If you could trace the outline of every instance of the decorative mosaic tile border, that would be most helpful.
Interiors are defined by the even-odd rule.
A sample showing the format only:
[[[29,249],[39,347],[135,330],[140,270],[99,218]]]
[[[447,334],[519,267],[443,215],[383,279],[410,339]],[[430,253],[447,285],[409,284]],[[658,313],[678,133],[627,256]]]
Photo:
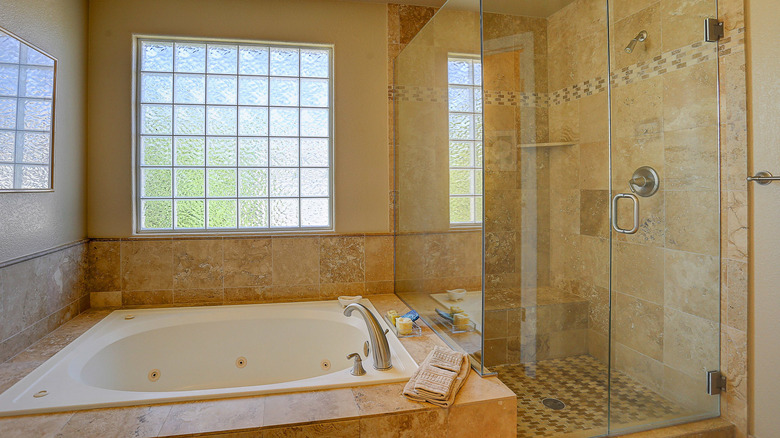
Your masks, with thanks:
[[[745,38],[745,28],[738,28],[716,45],[701,41],[659,55],[648,61],[641,62],[625,67],[610,75],[609,82],[613,87],[621,86],[663,75],[663,74],[712,60],[717,57],[744,50]],[[598,77],[549,93],[534,93],[500,90],[484,90],[484,103],[491,105],[543,108],[558,105],[602,92],[607,90],[607,78]],[[447,102],[447,90],[442,89],[400,86],[394,89],[390,86],[389,97],[398,101]]]

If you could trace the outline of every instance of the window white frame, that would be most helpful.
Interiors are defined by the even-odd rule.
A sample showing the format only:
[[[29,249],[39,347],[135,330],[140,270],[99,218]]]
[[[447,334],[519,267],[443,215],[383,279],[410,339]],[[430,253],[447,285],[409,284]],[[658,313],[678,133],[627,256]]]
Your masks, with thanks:
[[[134,228],[136,234],[210,234],[327,231],[334,229],[334,156],[333,152],[334,126],[334,50],[332,45],[223,39],[189,38],[162,36],[134,35],[133,98],[133,178]],[[272,75],[267,60],[266,65],[268,70],[263,74],[241,74],[236,60],[236,72],[223,75],[235,77],[237,82],[243,77],[265,78],[266,101],[264,105],[240,105],[237,94],[235,103],[220,105],[209,103],[207,98],[191,106],[201,108],[205,114],[211,107],[233,107],[237,118],[241,107],[265,109],[265,134],[255,134],[254,138],[263,138],[268,143],[274,138],[294,139],[297,144],[298,165],[272,166],[270,162],[270,150],[266,148],[266,164],[254,166],[266,170],[266,192],[264,196],[251,198],[240,196],[240,171],[246,167],[236,161],[235,165],[220,167],[212,166],[206,161],[194,167],[202,170],[203,182],[203,195],[195,198],[177,197],[174,176],[177,170],[188,168],[177,165],[175,139],[186,135],[176,133],[175,121],[176,107],[187,105],[177,103],[175,82],[171,88],[170,103],[159,103],[171,111],[171,124],[170,133],[158,135],[170,139],[171,163],[158,167],[170,169],[171,191],[169,196],[152,198],[144,196],[143,171],[154,168],[143,163],[142,138],[155,136],[142,133],[143,106],[141,81],[142,75],[142,55],[144,42],[155,42],[177,44],[228,45],[246,47],[267,48],[269,52],[275,49],[312,50],[328,51],[328,77],[302,78],[327,80],[327,105],[315,108],[328,110],[327,137],[319,136],[317,140],[327,140],[327,195],[301,196],[301,169],[325,169],[324,165],[302,166],[300,139],[305,138],[301,134],[301,110],[313,108],[301,105],[300,81],[302,77],[300,70],[294,75]],[[270,112],[279,108],[297,110],[298,123],[296,135],[274,137],[270,135]],[[284,106],[271,105],[270,82],[275,79],[298,79],[297,105]],[[170,228],[154,228],[144,227],[143,209],[145,201],[170,201]],[[234,169],[235,194],[224,197],[209,196],[208,175],[211,169]],[[183,200],[203,202],[203,226],[195,228],[179,228],[177,222],[176,203]],[[271,196],[271,172],[278,169],[292,169],[298,173],[297,196]],[[209,202],[220,200],[235,201],[235,223],[229,227],[209,227]],[[272,204],[277,199],[297,202],[298,212],[297,225],[276,226],[270,222]],[[267,200],[264,226],[242,226],[240,217],[242,200]],[[326,200],[328,224],[302,225],[302,199],[315,199]],[[206,126],[208,117],[204,116],[203,134],[187,136],[202,138],[203,147],[207,149],[209,138],[218,138],[209,133]],[[185,74],[188,72],[177,72],[175,57],[169,70],[157,72],[170,75]],[[202,74],[207,87],[210,78],[222,73],[208,72],[208,67]],[[235,138],[236,147],[243,136],[237,133],[222,138]],[[236,148],[234,159],[239,160],[239,152]],[[174,48],[172,56],[177,56]]]
[[[484,202],[483,166],[484,159],[483,132],[483,111],[481,62],[478,56],[449,53],[447,62],[448,74],[448,117],[449,197],[450,227],[469,227],[480,226],[483,221]],[[469,205],[470,220],[454,220],[453,215],[454,203],[466,201]],[[458,179],[456,174],[471,175],[467,190],[458,189]],[[471,131],[464,135],[458,132],[458,120],[470,120]],[[468,64],[468,73],[463,77],[452,69],[452,63]],[[462,154],[466,148],[467,158]]]

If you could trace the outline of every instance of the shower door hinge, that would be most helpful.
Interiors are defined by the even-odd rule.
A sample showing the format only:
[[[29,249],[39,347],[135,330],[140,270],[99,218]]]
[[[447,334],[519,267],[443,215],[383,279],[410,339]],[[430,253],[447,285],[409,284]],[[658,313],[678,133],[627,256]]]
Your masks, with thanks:
[[[710,395],[717,395],[723,392],[726,392],[726,377],[722,375],[720,371],[707,371],[707,393]]]
[[[723,22],[719,22],[716,18],[706,18],[705,21],[705,42],[716,42],[720,39],[724,37],[724,26]]]

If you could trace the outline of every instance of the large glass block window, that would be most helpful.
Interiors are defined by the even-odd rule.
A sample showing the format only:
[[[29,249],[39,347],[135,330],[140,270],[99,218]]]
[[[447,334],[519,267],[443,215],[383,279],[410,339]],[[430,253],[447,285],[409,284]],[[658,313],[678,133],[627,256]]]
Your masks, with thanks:
[[[456,225],[482,223],[483,195],[483,181],[482,166],[483,162],[482,125],[482,96],[481,65],[478,59],[450,57],[448,61],[449,149],[449,178],[450,223]]]
[[[332,105],[331,48],[326,46],[294,46],[288,45],[147,39],[138,40],[137,105],[138,163],[137,182],[139,231],[252,230],[330,228],[332,205],[331,183]]]
[[[48,190],[52,188],[52,128],[54,116],[55,74],[55,59],[0,29],[0,190]]]

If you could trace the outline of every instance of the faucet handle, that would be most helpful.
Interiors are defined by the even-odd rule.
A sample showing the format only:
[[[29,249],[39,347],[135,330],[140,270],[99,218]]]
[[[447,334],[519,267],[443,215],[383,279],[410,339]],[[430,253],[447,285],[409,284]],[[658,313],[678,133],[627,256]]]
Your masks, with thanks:
[[[366,372],[362,365],[362,360],[359,354],[355,352],[347,355],[347,359],[354,359],[353,367],[349,374],[356,376],[361,376],[366,374]]]

